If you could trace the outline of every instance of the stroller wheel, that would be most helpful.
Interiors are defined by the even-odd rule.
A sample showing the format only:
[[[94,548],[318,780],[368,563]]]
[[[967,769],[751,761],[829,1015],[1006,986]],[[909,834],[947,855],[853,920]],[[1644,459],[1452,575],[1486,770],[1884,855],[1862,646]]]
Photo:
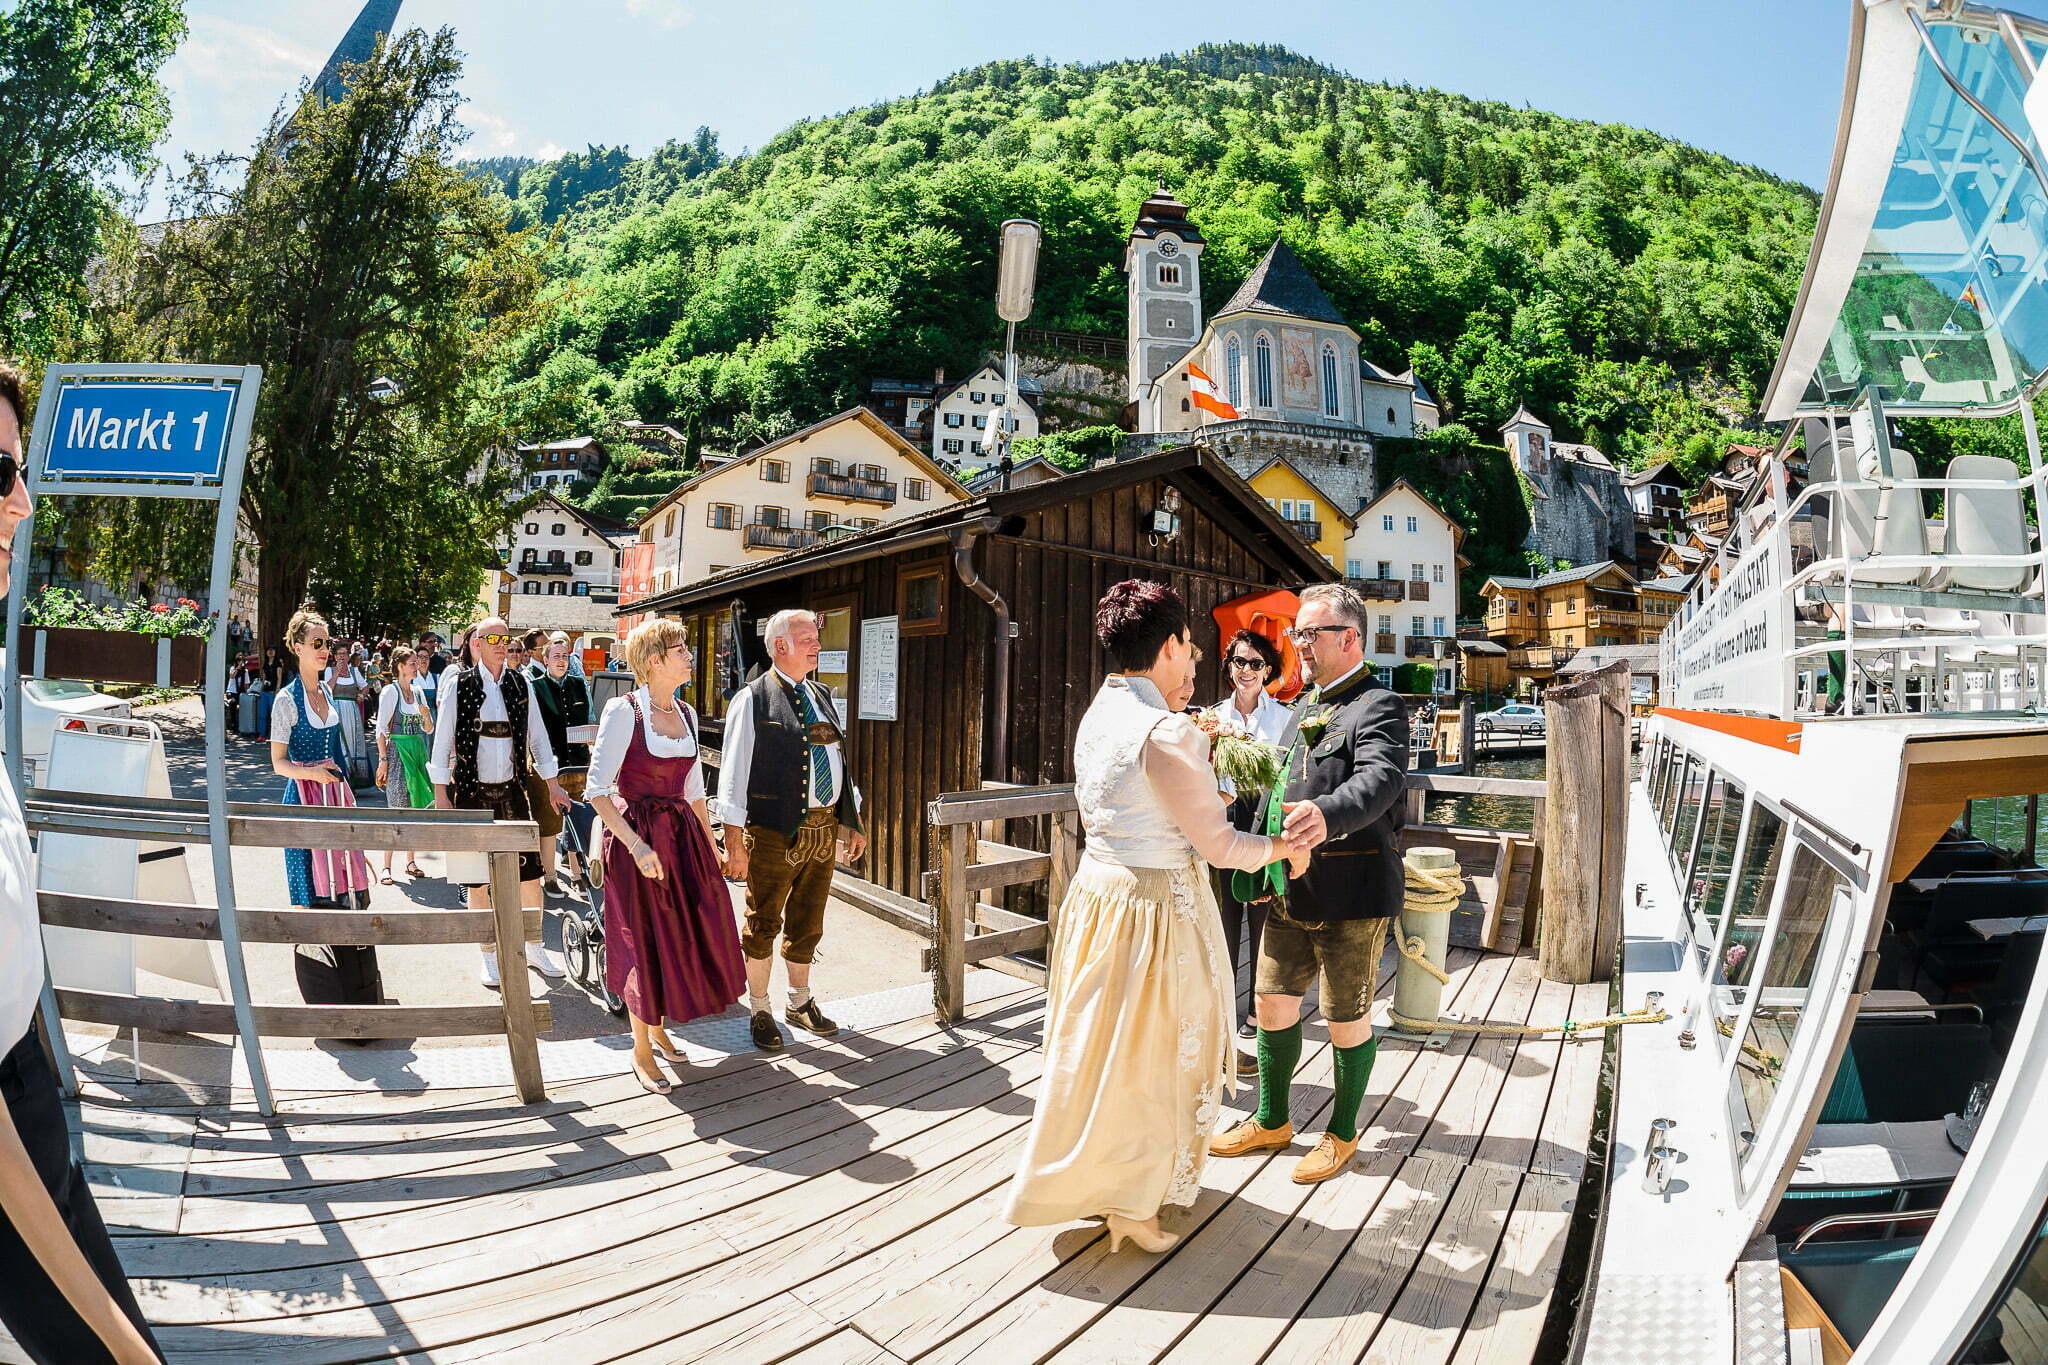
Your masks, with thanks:
[[[586,927],[580,915],[571,912],[562,916],[563,954],[568,972],[573,980],[589,989],[593,983],[593,953]]]
[[[626,1007],[622,997],[613,994],[605,985],[605,946],[601,938],[594,946],[595,981],[593,990],[599,1001],[612,1016],[622,1018],[626,1015]]]

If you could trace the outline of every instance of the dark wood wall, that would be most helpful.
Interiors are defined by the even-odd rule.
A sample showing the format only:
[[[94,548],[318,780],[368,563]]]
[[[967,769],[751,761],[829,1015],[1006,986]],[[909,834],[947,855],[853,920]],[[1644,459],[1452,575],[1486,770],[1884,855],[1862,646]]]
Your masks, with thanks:
[[[1016,534],[999,537],[989,547],[984,572],[1011,604],[1021,632],[1015,643],[1009,781],[1027,785],[1072,781],[1071,745],[1081,719],[1109,667],[1093,635],[1093,607],[1110,585],[1129,577],[1166,582],[1188,602],[1195,641],[1205,653],[1197,674],[1196,704],[1206,705],[1222,698],[1221,643],[1209,612],[1226,601],[1271,587],[1298,587],[1218,521],[1185,500],[1180,510],[1181,534],[1154,544],[1143,528],[1146,514],[1158,506],[1164,480],[1120,488],[1030,514]]]

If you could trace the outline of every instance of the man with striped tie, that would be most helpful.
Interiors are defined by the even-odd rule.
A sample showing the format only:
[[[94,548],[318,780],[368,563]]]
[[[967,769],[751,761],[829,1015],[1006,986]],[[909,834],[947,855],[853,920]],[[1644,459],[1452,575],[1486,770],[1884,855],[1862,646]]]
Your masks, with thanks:
[[[712,811],[723,827],[726,877],[748,885],[746,926],[743,940],[753,1041],[762,1051],[781,1051],[785,1041],[771,1014],[768,992],[775,941],[779,934],[789,990],[786,1020],[824,1037],[839,1031],[811,996],[810,973],[820,940],[836,857],[857,865],[866,852],[858,792],[850,780],[844,756],[844,726],[829,691],[808,677],[819,664],[820,640],[817,618],[810,611],[786,610],[771,616],[764,631],[772,667],[731,700],[725,719],[719,792]]]

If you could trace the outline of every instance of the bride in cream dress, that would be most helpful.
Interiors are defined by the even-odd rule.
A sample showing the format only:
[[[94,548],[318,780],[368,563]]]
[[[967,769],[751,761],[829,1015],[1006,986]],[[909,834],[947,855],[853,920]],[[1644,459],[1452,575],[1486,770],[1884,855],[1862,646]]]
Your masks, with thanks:
[[[1223,1094],[1235,1088],[1230,966],[1204,861],[1217,867],[1253,870],[1290,856],[1282,840],[1240,833],[1228,826],[1204,733],[1167,703],[1186,704],[1197,658],[1184,602],[1164,585],[1134,579],[1111,587],[1096,610],[1096,633],[1115,666],[1081,722],[1075,749],[1076,793],[1086,840],[1084,856],[1056,916],[1049,958],[1044,1081],[1004,1216],[1018,1226],[1052,1225],[1092,1216],[1105,1217],[1114,1251],[1126,1237],[1152,1252],[1165,1251],[1178,1239],[1157,1227],[1161,1206],[1193,1204]]]

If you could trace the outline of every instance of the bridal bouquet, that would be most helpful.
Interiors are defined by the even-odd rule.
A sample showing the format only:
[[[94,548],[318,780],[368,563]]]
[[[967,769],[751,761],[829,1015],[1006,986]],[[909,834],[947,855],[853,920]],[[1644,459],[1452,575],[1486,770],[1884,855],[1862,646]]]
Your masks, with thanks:
[[[1195,718],[1197,725],[1209,738],[1212,764],[1218,776],[1229,780],[1235,790],[1241,795],[1272,790],[1280,781],[1285,769],[1285,754],[1278,746],[1251,738],[1237,727],[1224,723],[1219,717],[1206,712]]]

